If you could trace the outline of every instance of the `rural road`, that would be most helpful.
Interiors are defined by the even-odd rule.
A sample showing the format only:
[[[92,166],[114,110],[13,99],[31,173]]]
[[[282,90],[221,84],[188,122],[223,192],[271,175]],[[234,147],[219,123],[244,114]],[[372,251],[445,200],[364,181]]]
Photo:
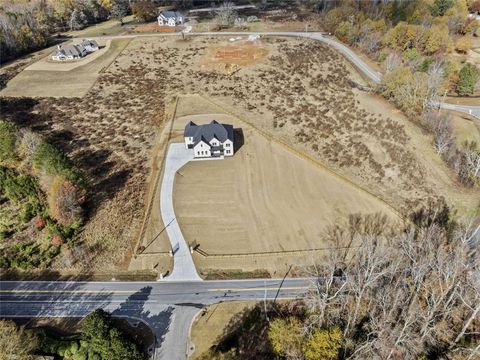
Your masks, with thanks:
[[[177,282],[93,282],[33,281],[0,281],[0,317],[5,318],[68,317],[84,317],[94,310],[100,308],[110,312],[116,317],[127,318],[132,323],[143,321],[154,331],[156,337],[155,352],[155,360],[185,360],[189,351],[188,336],[193,319],[205,305],[234,300],[293,299],[303,295],[311,283],[311,279],[287,279],[282,283],[282,279],[271,279]]]
[[[377,84],[381,83],[382,74],[374,70],[355,53],[351,49],[340,42],[329,37],[327,37],[318,32],[190,32],[184,34],[187,36],[246,36],[250,35],[271,36],[283,36],[309,38],[323,42],[333,47],[339,51],[365,75],[368,79]],[[443,102],[439,104],[440,108],[465,113],[480,119],[480,105],[459,105]],[[168,36],[180,36],[182,33],[152,33],[150,34],[113,35],[107,36],[90,37],[93,39],[102,39],[106,40],[110,39],[121,38],[149,37]],[[71,40],[69,37],[64,40]]]

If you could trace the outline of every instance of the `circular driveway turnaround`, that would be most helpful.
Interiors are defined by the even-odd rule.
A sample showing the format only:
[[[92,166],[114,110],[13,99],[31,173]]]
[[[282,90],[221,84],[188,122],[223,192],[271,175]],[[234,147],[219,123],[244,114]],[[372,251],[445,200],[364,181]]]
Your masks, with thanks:
[[[178,224],[174,210],[173,201],[173,189],[175,176],[178,170],[193,159],[193,151],[185,148],[184,143],[174,143],[169,146],[166,158],[160,196],[160,205],[161,215],[172,249],[174,260],[173,271],[163,280],[168,281],[202,281],[196,270],[190,251],[189,246],[184,237]]]

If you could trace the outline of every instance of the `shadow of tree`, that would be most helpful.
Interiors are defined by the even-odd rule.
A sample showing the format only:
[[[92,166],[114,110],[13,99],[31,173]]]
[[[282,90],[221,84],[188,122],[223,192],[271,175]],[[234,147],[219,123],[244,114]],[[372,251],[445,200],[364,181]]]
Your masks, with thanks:
[[[95,212],[104,201],[113,199],[117,192],[124,188],[134,169],[130,167],[115,171],[118,160],[114,160],[112,150],[100,148],[93,146],[88,138],[81,136],[78,132],[70,123],[68,116],[54,106],[56,102],[68,106],[73,99],[60,99],[52,100],[25,98],[0,98],[1,116],[17,125],[19,129],[27,128],[41,135],[47,142],[56,147],[65,154],[72,162],[77,167],[86,175],[89,181],[91,193],[96,196],[90,197],[86,207],[90,214]]]
[[[160,348],[171,325],[174,306],[169,305],[161,306],[157,303],[152,304],[153,306],[147,303],[152,290],[152,286],[146,286],[128,297],[118,308],[111,313],[113,317],[127,317],[136,318],[145,322],[149,325],[156,338],[155,348]]]

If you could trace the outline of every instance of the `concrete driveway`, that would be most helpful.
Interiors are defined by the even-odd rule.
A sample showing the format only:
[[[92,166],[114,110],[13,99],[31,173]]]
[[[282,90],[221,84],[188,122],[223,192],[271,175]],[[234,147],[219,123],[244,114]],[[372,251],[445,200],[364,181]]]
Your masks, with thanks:
[[[174,264],[172,272],[163,280],[170,281],[202,281],[197,272],[191,255],[189,246],[182,233],[175,215],[173,203],[173,189],[175,176],[178,170],[193,159],[193,151],[185,148],[184,143],[174,143],[169,146],[165,164],[160,196],[160,209],[163,222],[172,248],[174,259]]]

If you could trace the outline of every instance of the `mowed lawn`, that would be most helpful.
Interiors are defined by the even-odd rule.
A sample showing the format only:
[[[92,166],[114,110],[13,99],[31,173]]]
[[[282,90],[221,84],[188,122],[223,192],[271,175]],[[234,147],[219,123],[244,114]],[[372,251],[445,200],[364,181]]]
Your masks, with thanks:
[[[331,224],[345,219],[350,213],[370,213],[381,212],[396,220],[396,215],[381,201],[320,167],[292,153],[284,147],[261,136],[256,130],[243,126],[245,142],[233,158],[222,160],[190,162],[179,171],[174,188],[174,205],[178,221],[186,239],[190,242],[196,241],[202,250],[212,254],[262,252],[316,248],[332,246],[324,241],[324,230]],[[232,123],[237,126],[232,117],[215,115],[216,120]],[[193,121],[199,123],[206,123],[209,116],[190,116]]]
[[[0,92],[0,96],[13,97],[83,97],[90,89],[97,79],[100,73],[106,69],[129,43],[131,39],[112,40],[109,50],[103,55],[84,65],[69,71],[53,71],[25,70],[8,82],[6,87]]]

